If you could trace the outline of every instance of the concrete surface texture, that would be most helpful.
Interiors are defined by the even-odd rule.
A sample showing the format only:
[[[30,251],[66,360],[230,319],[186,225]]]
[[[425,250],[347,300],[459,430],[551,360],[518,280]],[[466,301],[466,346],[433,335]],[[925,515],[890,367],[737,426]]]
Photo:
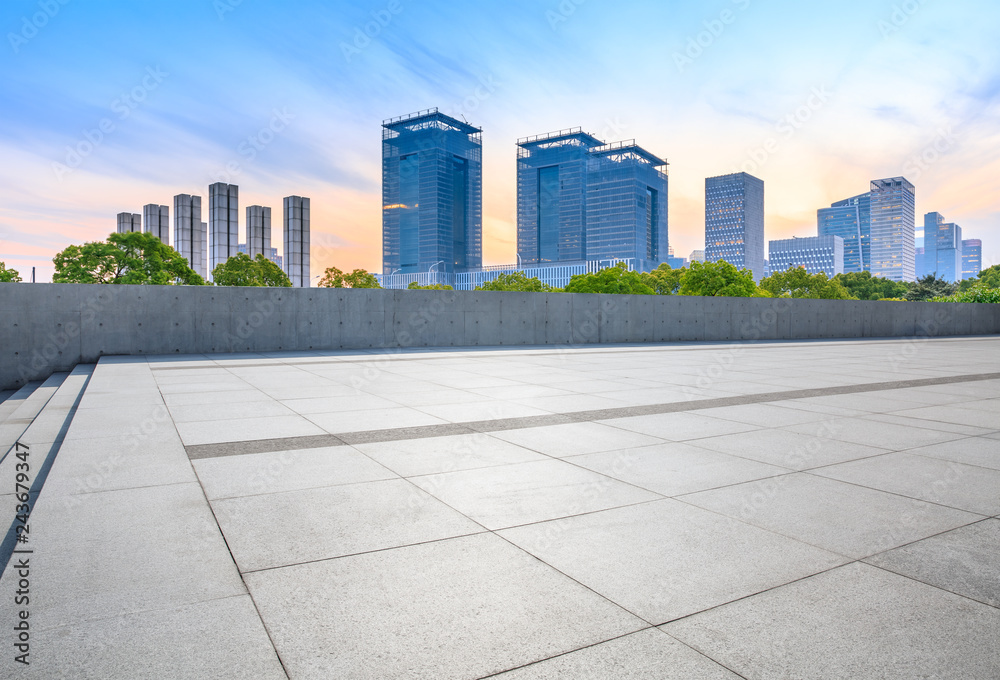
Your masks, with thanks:
[[[661,342],[963,336],[1000,333],[1000,305],[870,302],[855,301],[479,292],[365,290],[298,288],[107,286],[60,284],[0,284],[0,390],[9,390],[109,355],[140,355],[434,347],[553,346]]]
[[[996,679],[1000,667],[1000,338],[487,349],[483,350],[329,351],[111,357],[9,395],[0,412],[35,451],[56,456],[30,516],[30,574],[31,666],[17,666],[9,650],[0,661],[3,677],[46,678],[614,678],[933,678]],[[8,637],[21,580],[11,561],[0,578],[0,619]],[[5,487],[14,469],[0,463]]]

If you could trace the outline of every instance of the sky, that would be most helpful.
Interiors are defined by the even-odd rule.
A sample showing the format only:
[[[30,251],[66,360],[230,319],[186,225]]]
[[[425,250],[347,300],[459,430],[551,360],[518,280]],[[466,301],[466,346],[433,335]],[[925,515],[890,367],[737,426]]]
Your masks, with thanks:
[[[381,271],[381,121],[432,107],[483,128],[484,264],[515,262],[517,138],[578,126],[607,142],[630,139],[669,162],[669,241],[680,258],[704,245],[704,179],[743,170],[765,180],[766,239],[816,235],[816,209],[867,191],[872,178],[905,176],[917,186],[917,225],[933,210],[963,227],[963,238],[982,238],[984,267],[1000,263],[1000,9],[995,0],[841,0],[835,3],[779,0],[648,1],[644,0],[481,0],[473,4],[432,0],[144,0],[4,0],[0,8],[0,261],[42,281],[51,280],[53,256],[68,245],[107,238],[119,212],[140,212],[146,203],[170,204],[179,192],[207,196],[207,185],[219,180],[239,184],[241,239],[247,205],[263,204],[280,216],[282,197],[295,194],[312,198],[312,273],[330,266]],[[272,243],[281,248],[279,226]]]

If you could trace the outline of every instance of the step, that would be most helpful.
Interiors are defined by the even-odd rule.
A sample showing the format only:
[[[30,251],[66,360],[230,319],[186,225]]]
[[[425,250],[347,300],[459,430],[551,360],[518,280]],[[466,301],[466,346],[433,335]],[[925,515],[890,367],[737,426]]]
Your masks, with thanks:
[[[54,461],[93,370],[93,365],[79,365],[69,374],[56,374],[37,387],[12,414],[5,424],[5,437],[14,439],[4,449],[4,454],[0,459],[0,544],[0,576],[16,546],[16,533],[14,527],[15,510],[19,504],[14,492],[18,464],[27,462],[29,479],[24,483],[30,486],[28,505],[32,509],[42,489],[49,469]],[[18,457],[18,452],[28,451],[25,461]]]
[[[0,404],[0,424],[6,421],[9,415],[19,407],[34,391],[38,387],[43,383],[39,381],[37,382],[29,383],[14,391]]]

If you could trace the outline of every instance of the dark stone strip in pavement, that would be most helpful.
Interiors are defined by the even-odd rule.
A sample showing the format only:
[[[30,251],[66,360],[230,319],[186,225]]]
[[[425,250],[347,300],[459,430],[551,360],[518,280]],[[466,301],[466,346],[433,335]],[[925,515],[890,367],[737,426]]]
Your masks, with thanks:
[[[347,444],[372,443],[464,434],[476,432],[485,433],[517,429],[524,429],[580,422],[588,422],[735,406],[810,398],[984,381],[1000,379],[1000,373],[981,374],[918,379],[773,392],[717,398],[632,406],[536,416],[378,430],[315,436],[187,446],[188,455],[192,459],[309,448],[317,448]]]
[[[302,436],[283,438],[243,441],[185,446],[188,455],[191,460],[246,454],[284,451],[302,449],[321,448],[345,445],[344,441],[338,436],[328,434],[324,435]]]

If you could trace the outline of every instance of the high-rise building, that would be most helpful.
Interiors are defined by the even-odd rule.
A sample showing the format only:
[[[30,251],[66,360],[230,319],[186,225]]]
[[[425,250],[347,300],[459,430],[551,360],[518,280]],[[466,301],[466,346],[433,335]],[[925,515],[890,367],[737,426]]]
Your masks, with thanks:
[[[209,186],[209,226],[210,248],[209,262],[210,272],[236,254],[239,242],[238,229],[238,186],[219,182]]]
[[[482,162],[481,129],[443,114],[435,108],[383,121],[382,157],[383,169],[383,274],[427,272],[447,273],[478,268],[482,266]]]
[[[925,249],[923,246],[915,248],[915,276],[916,280],[920,280],[928,273],[925,269]]]
[[[586,209],[586,255],[590,260],[635,259],[642,270],[654,269],[668,258],[668,181],[666,171],[666,162],[635,144],[634,140],[608,144],[591,150],[589,154]]]
[[[932,212],[925,215],[923,232],[924,249],[922,270],[926,274],[936,274],[938,278],[951,282],[961,281],[963,277],[963,269],[962,234],[961,227],[953,223],[946,223],[944,218],[940,213]]]
[[[310,268],[310,198],[295,196],[290,196],[283,199],[283,228],[284,270],[292,283],[293,287],[311,287]]]
[[[255,205],[246,207],[246,237],[247,253],[252,260],[258,254],[262,254],[268,257],[271,249],[271,208]]]
[[[186,258],[190,267],[203,278],[208,278],[208,269],[207,256],[208,252],[207,233],[207,224],[201,221],[202,197],[183,194],[174,197],[174,232],[175,248],[182,257]]]
[[[667,209],[668,189],[666,162],[630,141],[607,144],[577,127],[518,140],[518,257],[522,266],[560,262],[581,262],[587,260],[635,259],[642,270],[654,268],[669,258]]]
[[[170,245],[169,234],[169,207],[164,205],[148,204],[143,207],[143,220],[145,224],[145,231],[154,235],[164,244]]]
[[[135,214],[124,212],[117,214],[117,233],[121,234],[135,232],[141,232],[142,217],[141,214]]]
[[[693,250],[690,254],[688,258],[690,262],[705,262],[705,250]]]
[[[977,278],[982,270],[982,241],[978,239],[968,239],[962,241],[962,279]]]
[[[903,177],[873,180],[871,184],[871,275],[901,282],[915,280],[915,186]],[[925,253],[927,246],[927,238],[925,234]]]
[[[818,236],[840,236],[844,242],[844,273],[869,271],[871,264],[871,193],[867,193],[833,203],[831,207],[818,210]]]
[[[745,173],[706,178],[705,258],[710,262],[724,260],[741,269],[750,269],[758,282],[764,275],[764,181]]]
[[[844,273],[844,240],[838,236],[819,236],[817,237],[795,238],[769,241],[769,268],[772,273],[784,272],[791,268],[803,268],[811,275],[824,273],[830,278],[838,274]]]
[[[518,139],[517,178],[517,244],[519,260],[522,266],[559,262],[582,261],[587,260],[587,188],[589,151],[604,145],[602,141],[578,128],[565,130]]]

